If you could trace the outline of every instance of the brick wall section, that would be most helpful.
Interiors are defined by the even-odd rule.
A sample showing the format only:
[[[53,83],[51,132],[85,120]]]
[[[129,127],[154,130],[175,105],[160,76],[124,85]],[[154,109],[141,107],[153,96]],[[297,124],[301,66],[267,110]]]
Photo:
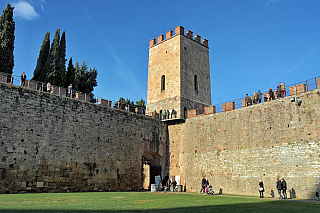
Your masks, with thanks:
[[[302,101],[301,107],[295,102],[291,102],[289,97],[235,110],[229,112],[195,117],[187,120],[184,124],[169,126],[170,154],[170,175],[181,175],[181,181],[187,183],[187,191],[200,191],[202,174],[208,178],[216,193],[221,188],[225,194],[241,194],[258,196],[258,182],[260,178],[264,181],[266,197],[273,190],[277,196],[275,185],[277,177],[284,177],[288,185],[288,191],[294,189],[298,198],[312,198],[316,191],[320,192],[320,102],[319,89],[299,95]]]
[[[306,91],[306,84],[300,84],[298,85],[289,87],[290,95],[297,95],[303,93],[307,92]]]
[[[235,102],[226,102],[228,103],[223,103],[223,112],[225,112],[230,111],[235,109]]]
[[[0,143],[0,193],[21,192],[21,191],[36,192],[97,191],[103,190],[108,192],[108,183],[112,184],[111,191],[139,190],[141,182],[142,157],[143,153],[158,153],[162,158],[160,165],[163,166],[163,175],[167,175],[168,168],[164,168],[167,164],[167,138],[166,128],[164,124],[154,119],[101,106],[55,95],[44,93],[4,84],[0,84]]]

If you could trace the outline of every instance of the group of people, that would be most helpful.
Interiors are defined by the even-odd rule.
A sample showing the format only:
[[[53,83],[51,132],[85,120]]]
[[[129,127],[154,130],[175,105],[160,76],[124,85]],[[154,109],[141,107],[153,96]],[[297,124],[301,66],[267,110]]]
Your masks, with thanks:
[[[120,98],[118,101],[113,104],[113,108],[116,108],[127,111],[130,111],[130,106],[127,102],[126,100],[122,101],[121,100]],[[141,103],[141,106],[135,108],[135,112],[136,114],[140,114],[145,115],[145,108],[144,103]]]
[[[279,197],[279,199],[287,199],[287,192],[286,194],[287,186],[286,182],[283,177],[281,180],[278,178],[277,177],[276,187],[278,191]],[[260,198],[263,198],[264,197],[263,192],[264,194],[264,186],[262,181],[260,178],[259,183],[259,188]]]
[[[163,120],[170,119],[170,112],[168,108],[166,111],[166,109],[162,111],[162,119],[160,120]],[[171,112],[171,119],[174,117],[175,118],[177,117],[177,113],[174,109],[174,107]]]
[[[260,90],[258,92],[254,92],[254,94],[253,98],[250,98],[248,95],[247,93],[245,99],[246,106],[249,106],[255,104],[261,103],[262,99],[262,94]]]
[[[201,182],[201,185],[202,187],[199,193],[200,195],[202,192],[206,195],[211,194],[213,194],[212,186],[209,184],[209,180],[204,177],[206,176],[204,176]]]
[[[255,104],[261,103],[262,99],[262,94],[260,90],[258,92],[254,92],[254,94],[252,98],[247,95],[249,94],[246,94],[245,99],[245,106],[249,106]],[[277,95],[277,99],[279,99],[285,97],[286,97],[286,91],[285,84],[282,82],[281,81],[277,87],[276,93]],[[270,101],[276,99],[274,91],[269,87],[268,93],[265,95],[264,96],[264,102]]]

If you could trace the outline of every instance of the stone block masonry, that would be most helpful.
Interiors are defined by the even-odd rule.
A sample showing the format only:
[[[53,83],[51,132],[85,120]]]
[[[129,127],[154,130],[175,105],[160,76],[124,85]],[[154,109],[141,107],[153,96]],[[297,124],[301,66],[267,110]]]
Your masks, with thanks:
[[[314,198],[320,191],[320,89],[299,95],[302,104],[291,102],[289,97],[259,104],[253,106],[216,114],[197,116],[181,124],[168,126],[170,146],[170,175],[181,175],[181,182],[186,181],[187,191],[200,191],[202,175],[206,176],[216,193],[221,189],[224,194],[238,194],[258,196],[258,180],[263,179],[266,198],[273,191],[277,197],[276,184],[276,177],[286,178],[288,188],[287,192],[289,197],[294,195],[298,198]]]
[[[142,157],[144,153],[156,153],[162,157],[158,165],[162,166],[162,176],[168,175],[167,161],[167,133],[165,124],[154,119],[77,100],[0,83],[0,112],[1,116],[0,123],[0,193],[37,192],[97,191],[108,191],[108,184],[111,184],[111,191],[141,190]]]

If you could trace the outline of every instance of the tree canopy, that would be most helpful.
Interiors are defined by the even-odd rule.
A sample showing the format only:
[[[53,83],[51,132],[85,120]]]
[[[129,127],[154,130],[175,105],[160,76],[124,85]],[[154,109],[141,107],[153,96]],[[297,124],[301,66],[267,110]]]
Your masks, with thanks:
[[[13,73],[14,61],[14,56],[13,54],[14,50],[14,46],[15,34],[14,36],[15,28],[15,23],[13,20],[13,11],[14,7],[13,6],[12,8],[10,4],[7,4],[7,6],[3,11],[3,13],[0,18],[0,64],[1,64],[0,68],[0,72],[11,74]]]

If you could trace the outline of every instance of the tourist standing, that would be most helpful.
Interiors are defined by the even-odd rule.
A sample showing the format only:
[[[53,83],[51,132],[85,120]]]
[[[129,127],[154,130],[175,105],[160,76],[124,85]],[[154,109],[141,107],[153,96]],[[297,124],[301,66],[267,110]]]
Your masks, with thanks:
[[[281,83],[282,97],[286,97],[286,91],[285,84],[283,83]]]
[[[68,87],[68,92],[67,97],[71,97],[72,88],[72,84],[71,83]]]
[[[287,193],[286,195],[287,186],[286,182],[283,177],[281,181],[282,185],[282,189],[283,199],[287,199]]]
[[[258,96],[258,102],[261,103],[262,99],[262,94],[260,90],[259,90],[257,94]]]
[[[277,99],[280,99],[282,94],[281,85],[279,84],[277,88]]]
[[[274,94],[271,88],[269,86],[269,92],[268,90],[269,96],[269,100],[274,100],[275,98]]]
[[[24,71],[21,75],[21,81],[20,86],[24,86],[23,87],[25,86],[26,75]]]
[[[278,191],[279,197],[279,199],[282,199],[283,198],[281,192],[282,188],[282,184],[280,180],[278,179],[280,178],[277,178],[276,187]]]
[[[253,100],[253,104],[257,104],[258,102],[258,95],[255,91],[254,93]]]
[[[250,105],[251,99],[248,95],[247,93],[245,99],[246,106],[250,106],[251,104]]]
[[[47,84],[47,92],[50,93],[52,88],[51,83],[49,81]]]
[[[202,191],[205,192],[205,189],[207,181],[206,180],[204,175],[201,183],[201,185],[202,187],[199,193],[201,194]]]
[[[263,180],[259,179],[259,188],[260,198],[261,198],[265,197],[263,195],[264,190],[264,186],[262,181]]]

